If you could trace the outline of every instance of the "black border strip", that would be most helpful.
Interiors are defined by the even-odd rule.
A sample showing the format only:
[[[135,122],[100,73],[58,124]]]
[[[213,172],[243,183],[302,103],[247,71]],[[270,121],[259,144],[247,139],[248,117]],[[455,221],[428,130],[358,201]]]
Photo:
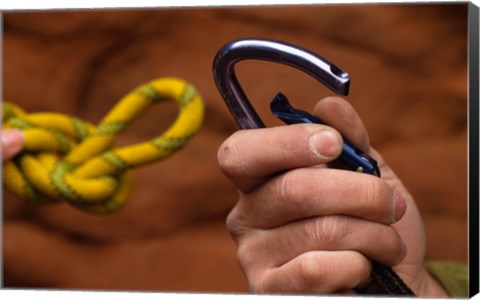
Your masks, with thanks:
[[[468,44],[469,82],[469,294],[471,298],[479,292],[479,191],[479,7],[470,2],[468,8]]]

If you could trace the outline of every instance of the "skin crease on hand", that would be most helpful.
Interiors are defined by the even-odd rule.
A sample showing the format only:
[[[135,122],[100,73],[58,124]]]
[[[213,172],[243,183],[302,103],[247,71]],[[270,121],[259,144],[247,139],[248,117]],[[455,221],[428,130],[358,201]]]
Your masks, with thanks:
[[[19,152],[23,148],[24,142],[24,137],[21,131],[16,129],[2,129],[0,138],[1,140],[2,149],[1,151],[2,161],[5,161],[11,158]]]
[[[237,257],[254,293],[352,293],[354,288],[367,281],[371,270],[370,260],[374,260],[393,268],[417,296],[447,297],[446,292],[424,267],[425,251],[425,235],[421,217],[413,199],[401,182],[376,151],[370,147],[367,131],[353,107],[345,100],[335,97],[322,99],[315,107],[313,114],[332,126],[304,124],[238,131],[224,142],[218,152],[218,162],[225,175],[234,183],[240,194],[239,200],[227,218],[227,227],[238,245]],[[341,153],[342,138],[339,132],[368,154],[378,161],[382,174],[381,178],[366,174],[326,167]]]

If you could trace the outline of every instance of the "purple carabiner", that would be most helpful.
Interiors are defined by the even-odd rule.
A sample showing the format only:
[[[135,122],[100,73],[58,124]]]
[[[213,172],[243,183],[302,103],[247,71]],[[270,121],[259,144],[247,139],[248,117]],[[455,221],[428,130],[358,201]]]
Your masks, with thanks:
[[[303,71],[315,78],[337,94],[344,95],[348,95],[349,89],[350,77],[347,73],[318,55],[305,49],[285,43],[271,40],[261,39],[241,39],[227,44],[217,52],[213,64],[213,73],[216,85],[224,99],[231,113],[241,128],[246,129],[261,128],[265,126],[248,99],[241,87],[236,77],[234,70],[234,66],[237,62],[250,59],[270,61],[287,65]]]

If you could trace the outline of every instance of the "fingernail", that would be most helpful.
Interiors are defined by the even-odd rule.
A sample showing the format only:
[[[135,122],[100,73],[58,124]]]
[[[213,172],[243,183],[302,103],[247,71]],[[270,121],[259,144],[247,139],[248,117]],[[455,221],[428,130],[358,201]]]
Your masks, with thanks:
[[[326,159],[332,158],[338,155],[340,151],[341,146],[340,140],[338,134],[337,134],[331,130],[327,129],[322,129],[312,134],[309,139],[311,151],[317,156]]]
[[[5,153],[2,155],[6,156],[10,156],[15,154],[20,151],[23,146],[24,142],[24,137],[21,131],[17,129],[3,129],[1,132],[1,137],[2,149]]]
[[[395,189],[393,191],[393,223],[397,222],[404,214],[406,209],[406,202],[402,194]]]

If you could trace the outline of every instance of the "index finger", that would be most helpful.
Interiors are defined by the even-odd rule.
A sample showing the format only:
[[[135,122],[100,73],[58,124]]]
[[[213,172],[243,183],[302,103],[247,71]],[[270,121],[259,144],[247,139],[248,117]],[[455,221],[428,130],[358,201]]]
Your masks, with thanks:
[[[325,125],[313,124],[298,124],[294,125],[237,131],[223,143],[218,152],[218,161],[223,172],[242,192],[248,192],[273,175],[285,170],[322,164],[332,161],[339,155],[342,149],[342,138],[337,131]]]

